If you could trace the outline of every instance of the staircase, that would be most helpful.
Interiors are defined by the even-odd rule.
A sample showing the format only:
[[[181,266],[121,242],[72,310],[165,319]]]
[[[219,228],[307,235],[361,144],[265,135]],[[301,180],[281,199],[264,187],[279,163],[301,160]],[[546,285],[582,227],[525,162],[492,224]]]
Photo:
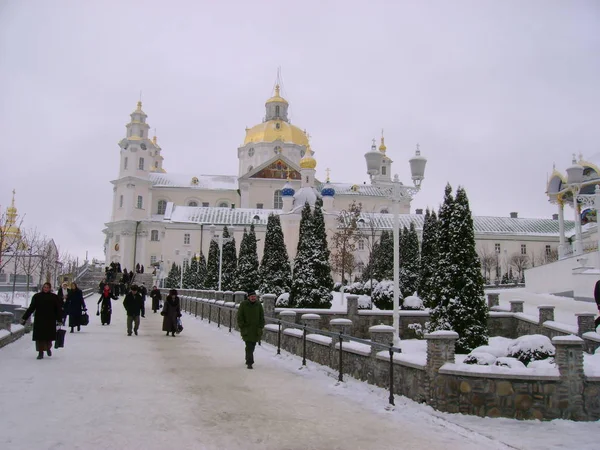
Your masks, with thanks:
[[[144,283],[148,291],[150,291],[153,285],[153,275],[150,273],[145,273],[141,274],[135,274],[134,283],[140,286]]]
[[[101,267],[95,267],[89,266],[86,272],[77,279],[77,283],[79,288],[83,290],[93,288],[96,293],[99,289],[99,285],[100,281],[104,278],[104,269]]]

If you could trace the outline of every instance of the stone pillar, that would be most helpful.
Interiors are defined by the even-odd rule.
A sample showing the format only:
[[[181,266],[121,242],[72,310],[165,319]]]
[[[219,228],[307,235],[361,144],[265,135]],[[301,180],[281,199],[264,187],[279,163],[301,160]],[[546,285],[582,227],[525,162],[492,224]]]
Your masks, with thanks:
[[[0,330],[5,330],[10,332],[11,330],[11,325],[14,317],[13,313],[7,312],[0,312]]]
[[[215,299],[215,297],[216,291],[214,290],[208,290],[207,294],[207,298],[210,300],[211,299]]]
[[[494,307],[499,306],[499,294],[497,293],[489,293],[487,294],[487,298],[488,308],[490,308],[490,309]]]
[[[246,299],[246,293],[242,291],[236,291],[234,294],[234,300],[235,304],[239,304],[244,300]]]
[[[347,298],[347,315],[349,320],[356,321],[357,324],[358,322],[358,300],[359,296],[357,295],[349,295],[345,298]]]
[[[218,300],[223,300],[224,291],[215,291],[215,299]]]
[[[555,307],[554,306],[546,305],[540,305],[542,306],[538,306],[539,318],[538,324],[541,326],[544,322],[549,321],[554,321],[554,311]]]
[[[16,308],[13,312],[14,316],[13,321],[13,323],[20,324],[22,318],[26,311],[26,308]]]
[[[584,373],[583,362],[583,339],[572,335],[555,337],[551,340],[556,349],[555,360],[559,370],[561,380],[558,392],[558,407],[561,411],[562,419],[581,420],[585,418],[583,407]]]
[[[377,325],[369,327],[369,333],[371,341],[375,343],[383,344],[388,346],[393,343],[394,333],[394,329],[392,326],[382,325]],[[371,356],[375,356],[379,352],[384,350],[377,346],[372,346],[371,351]]]
[[[508,303],[510,303],[510,312],[517,313],[523,313],[523,307],[524,301],[522,300],[512,300]]]
[[[225,291],[223,294],[223,300],[226,302],[232,302],[233,300],[234,293],[231,291]]]
[[[275,317],[275,309],[276,295],[272,294],[264,294],[260,297],[263,303],[263,307],[265,315],[265,316],[270,317]]]
[[[578,326],[578,337],[582,337],[584,333],[590,332],[594,332],[596,327],[595,326],[595,320],[596,314],[592,313],[576,313],[577,320]]]
[[[303,314],[301,317],[301,323],[306,326],[312,328],[316,329],[320,329],[320,326],[321,316],[317,314]],[[311,333],[315,333],[312,331],[307,331],[307,334]]]
[[[458,333],[451,331],[436,331],[425,335],[427,342],[427,357],[426,376],[427,382],[426,395],[428,395],[428,399],[427,403],[436,408],[440,400],[447,394],[443,392],[443,387],[440,387],[439,396],[436,387],[435,382],[439,369],[446,363],[455,363],[455,343],[459,336]]]
[[[284,322],[289,322],[294,324],[295,326],[296,320],[296,311],[284,310],[279,313],[279,318]],[[282,324],[282,330],[288,328],[294,328],[294,326],[283,323]]]
[[[352,321],[349,319],[345,319],[342,318],[338,319],[334,319],[330,320],[330,326],[333,333],[341,333],[346,335],[350,335],[352,325]],[[343,336],[342,341],[349,341],[349,339]],[[334,339],[335,343],[339,342],[339,338]]]

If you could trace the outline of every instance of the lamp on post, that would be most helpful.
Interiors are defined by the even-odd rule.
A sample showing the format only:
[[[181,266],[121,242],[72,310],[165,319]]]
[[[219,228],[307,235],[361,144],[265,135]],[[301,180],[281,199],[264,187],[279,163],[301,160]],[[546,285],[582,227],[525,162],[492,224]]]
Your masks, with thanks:
[[[583,176],[584,168],[576,162],[575,154],[574,156],[573,154],[572,165],[566,169],[567,175],[567,179],[568,189],[572,192],[575,224],[575,242],[574,251],[576,255],[581,255],[583,252],[583,248],[581,240],[581,223],[578,205],[578,201],[582,200],[583,196],[579,196],[579,194],[583,180]]]
[[[218,290],[221,291],[222,273],[222,252],[223,244],[233,241],[234,237],[224,238],[222,232],[218,235],[215,234],[216,230],[216,227],[213,223],[210,227],[211,240],[217,242],[219,250],[219,267],[218,286]],[[231,232],[233,235],[233,227],[230,227]]]
[[[410,201],[420,188],[424,175],[427,159],[421,155],[418,143],[415,154],[409,161],[414,187],[406,186],[400,182],[396,174],[393,181],[378,181],[375,185],[384,193],[386,197],[392,201],[393,209],[394,264],[393,329],[394,327],[394,344],[399,344],[399,296],[400,292],[399,279],[399,215],[400,203],[403,201]],[[367,163],[367,172],[371,178],[372,182],[374,177],[380,174],[383,163],[386,156],[384,152],[376,150],[374,144],[370,151],[365,154],[365,158]]]

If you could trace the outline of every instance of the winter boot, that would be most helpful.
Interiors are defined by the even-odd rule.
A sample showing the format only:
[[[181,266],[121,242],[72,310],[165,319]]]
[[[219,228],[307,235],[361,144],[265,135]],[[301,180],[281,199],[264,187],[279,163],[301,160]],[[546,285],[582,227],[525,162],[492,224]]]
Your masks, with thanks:
[[[38,359],[39,360],[44,358],[43,353],[41,350],[39,353],[38,351],[38,355],[36,359]]]
[[[46,352],[49,357],[53,356],[52,355],[52,353],[51,349],[48,349]]]

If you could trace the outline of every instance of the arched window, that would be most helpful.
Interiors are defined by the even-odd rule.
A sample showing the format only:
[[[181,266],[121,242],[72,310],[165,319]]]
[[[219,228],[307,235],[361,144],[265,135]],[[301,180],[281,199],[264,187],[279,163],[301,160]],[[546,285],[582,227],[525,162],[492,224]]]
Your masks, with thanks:
[[[161,215],[165,214],[167,202],[166,200],[160,200],[159,199],[158,204],[157,214]]]
[[[151,241],[158,241],[158,230],[151,230]]]
[[[124,157],[124,162],[123,166],[124,170],[127,170],[128,164],[128,157]]]
[[[356,269],[357,271],[357,273],[362,274],[364,270],[364,264],[363,262],[359,262]]]
[[[389,214],[389,212],[388,208],[384,207],[385,208],[382,208],[380,212],[383,214]]]
[[[144,170],[144,159],[145,158],[141,157],[139,159],[138,169],[140,170]]]
[[[386,175],[386,168],[387,170],[386,166],[382,166],[381,170],[381,174],[384,175]]]
[[[194,201],[190,201],[188,204],[189,207],[196,207],[198,206],[198,202]]]
[[[274,205],[274,209],[282,209],[283,207],[283,202],[281,190],[275,190],[274,193],[274,199],[273,203]]]
[[[219,207],[225,208],[229,207],[228,203],[226,202],[220,202],[218,206]]]
[[[142,209],[143,207],[143,198],[142,196],[138,196],[137,199],[137,207],[138,209]]]
[[[158,161],[155,161],[154,167],[157,168],[158,168],[158,163],[159,165]]]
[[[278,118],[280,114],[280,107],[281,106],[277,105],[275,107],[275,114]]]

